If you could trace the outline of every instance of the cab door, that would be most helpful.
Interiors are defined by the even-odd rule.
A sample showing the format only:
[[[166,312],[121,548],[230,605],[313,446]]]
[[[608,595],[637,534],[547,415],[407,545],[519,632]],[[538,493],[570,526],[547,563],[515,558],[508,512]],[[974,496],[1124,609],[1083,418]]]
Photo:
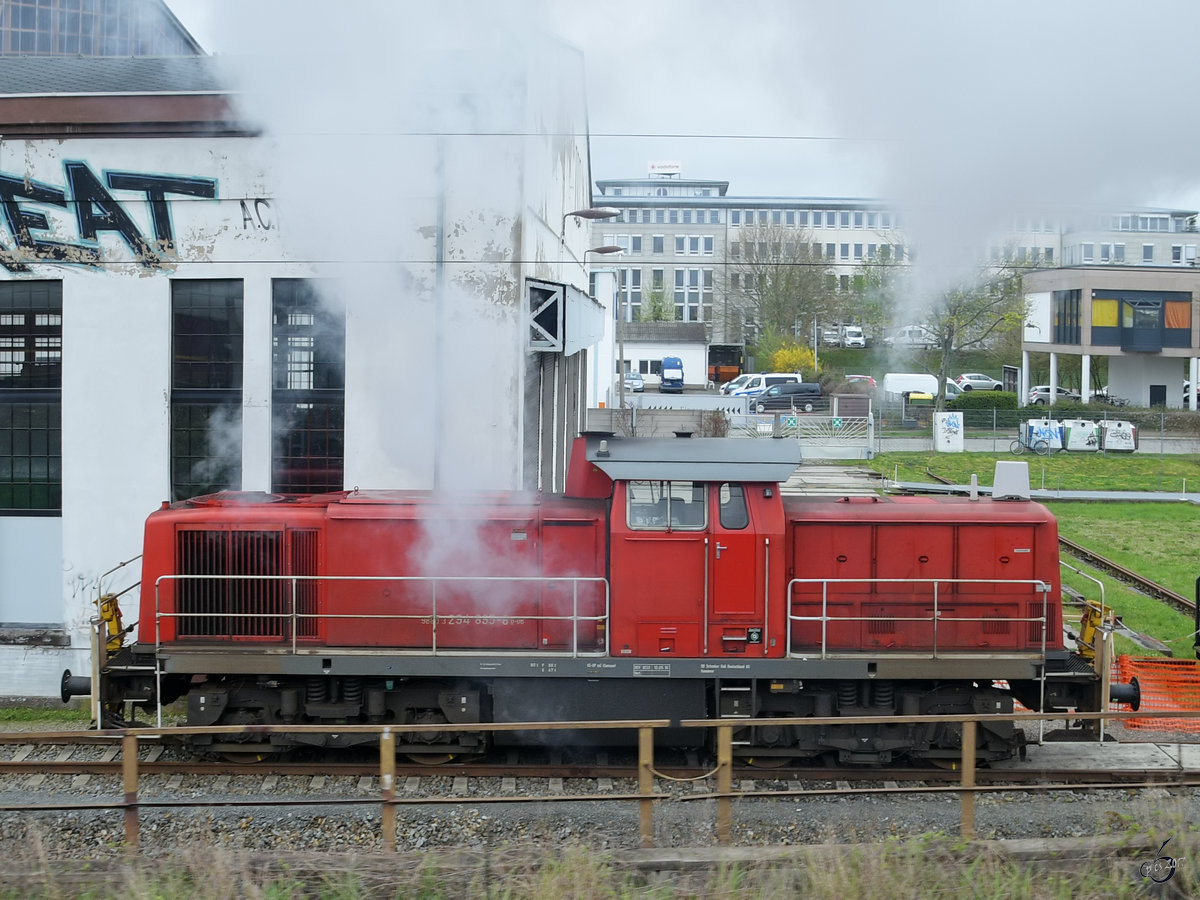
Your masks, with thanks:
[[[708,546],[708,594],[706,655],[733,656],[764,656],[767,650],[766,593],[768,551],[756,523],[745,485],[738,483],[714,483],[709,486],[711,510]]]

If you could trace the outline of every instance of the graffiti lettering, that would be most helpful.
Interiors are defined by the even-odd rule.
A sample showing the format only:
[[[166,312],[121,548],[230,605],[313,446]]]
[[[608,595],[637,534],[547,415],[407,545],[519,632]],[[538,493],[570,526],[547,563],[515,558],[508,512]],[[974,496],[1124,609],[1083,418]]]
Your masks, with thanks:
[[[11,272],[27,272],[30,267],[21,260],[30,257],[43,260],[64,261],[69,260],[87,264],[98,264],[100,255],[96,249],[72,244],[35,238],[31,231],[48,231],[50,227],[46,214],[25,209],[17,200],[24,199],[65,209],[68,205],[64,191],[37,182],[0,174],[0,202],[5,222],[16,244],[16,251],[5,247],[0,254],[0,263]]]
[[[253,202],[253,212],[245,199],[240,202],[242,217],[243,229],[260,228],[264,230],[271,230],[273,223],[268,213],[272,210],[269,201],[258,197]]]
[[[85,162],[69,161],[63,164],[68,190],[0,172],[0,211],[13,243],[11,248],[0,242],[0,264],[11,272],[28,272],[30,262],[68,263],[97,266],[102,262],[98,236],[106,231],[119,235],[141,265],[151,267],[159,265],[163,254],[174,251],[175,240],[167,194],[216,199],[216,179],[170,176],[125,172],[111,172],[106,175],[107,188]],[[55,230],[45,212],[37,209],[36,204],[68,211],[73,203],[79,243],[50,239],[34,232],[51,232]],[[154,241],[148,240],[120,201],[109,191],[130,191],[143,194],[148,205]]]
[[[106,177],[109,187],[115,190],[127,190],[145,193],[150,206],[155,239],[167,247],[174,247],[174,238],[168,203],[165,198],[168,193],[205,199],[215,199],[216,183],[213,179],[160,176],[132,173],[110,172]]]

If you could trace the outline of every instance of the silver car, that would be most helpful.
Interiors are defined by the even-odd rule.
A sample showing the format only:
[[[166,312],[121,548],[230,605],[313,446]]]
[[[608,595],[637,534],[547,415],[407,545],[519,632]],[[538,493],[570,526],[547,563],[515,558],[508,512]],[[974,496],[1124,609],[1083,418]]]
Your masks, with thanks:
[[[957,383],[962,390],[967,391],[973,390],[998,391],[1003,389],[1002,383],[996,379],[983,373],[963,373],[958,376]]]
[[[1027,401],[1032,405],[1048,405],[1050,401],[1050,386],[1044,385],[1031,387]],[[1068,401],[1076,402],[1081,399],[1081,395],[1069,389],[1058,386],[1056,389],[1055,402]]]

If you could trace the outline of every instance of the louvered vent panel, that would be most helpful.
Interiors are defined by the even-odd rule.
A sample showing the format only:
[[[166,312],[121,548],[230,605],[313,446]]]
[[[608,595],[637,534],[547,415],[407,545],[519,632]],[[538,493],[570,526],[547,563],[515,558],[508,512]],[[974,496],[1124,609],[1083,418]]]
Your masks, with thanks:
[[[298,530],[291,533],[292,574],[298,576],[315,576],[317,572],[317,530]],[[317,582],[313,580],[301,580],[296,583],[297,625],[297,637],[317,637],[317,620],[313,617],[317,611]]]
[[[207,579],[183,578],[177,587],[178,632],[181,637],[243,638],[248,637],[281,637],[286,631],[287,598],[290,587],[285,581],[257,577],[283,574],[282,558],[283,534],[278,531],[180,531],[177,536],[178,572],[184,576],[233,576]]]

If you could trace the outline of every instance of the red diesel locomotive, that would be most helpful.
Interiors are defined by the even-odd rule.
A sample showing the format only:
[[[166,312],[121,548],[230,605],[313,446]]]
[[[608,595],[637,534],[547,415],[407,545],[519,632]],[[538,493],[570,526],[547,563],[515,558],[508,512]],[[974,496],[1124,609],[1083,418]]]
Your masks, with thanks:
[[[766,765],[815,756],[855,764],[959,758],[960,729],[953,725],[805,726],[805,717],[1011,712],[1015,700],[1034,710],[1101,709],[1101,677],[1064,641],[1056,520],[1019,490],[1012,499],[948,497],[784,498],[779,488],[801,461],[797,443],[778,439],[632,439],[589,434],[576,440],[564,495],[355,491],[307,496],[228,492],[165,505],[146,521],[137,641],[126,642],[110,601],[107,646],[100,647],[96,696],[103,726],[124,724],[132,709],[155,710],[186,695],[188,725],[388,723],[397,726],[397,751],[425,760],[484,752],[488,736],[454,728],[461,723],[726,718],[745,720],[735,737],[735,753]],[[197,739],[212,752],[267,753],[303,744],[347,745],[373,735],[288,733]],[[1003,759],[1021,750],[1022,735],[1010,722],[979,727],[979,760]],[[495,732],[496,744],[545,743],[568,733]],[[660,737],[674,746],[699,746],[709,730],[673,728]],[[63,675],[63,699],[92,692],[91,679]],[[629,738],[615,730],[569,734],[592,743]],[[404,724],[445,724],[440,732],[404,732]],[[796,719],[789,727],[754,726],[763,717]],[[1116,699],[1133,699],[1132,688],[1118,686]]]

